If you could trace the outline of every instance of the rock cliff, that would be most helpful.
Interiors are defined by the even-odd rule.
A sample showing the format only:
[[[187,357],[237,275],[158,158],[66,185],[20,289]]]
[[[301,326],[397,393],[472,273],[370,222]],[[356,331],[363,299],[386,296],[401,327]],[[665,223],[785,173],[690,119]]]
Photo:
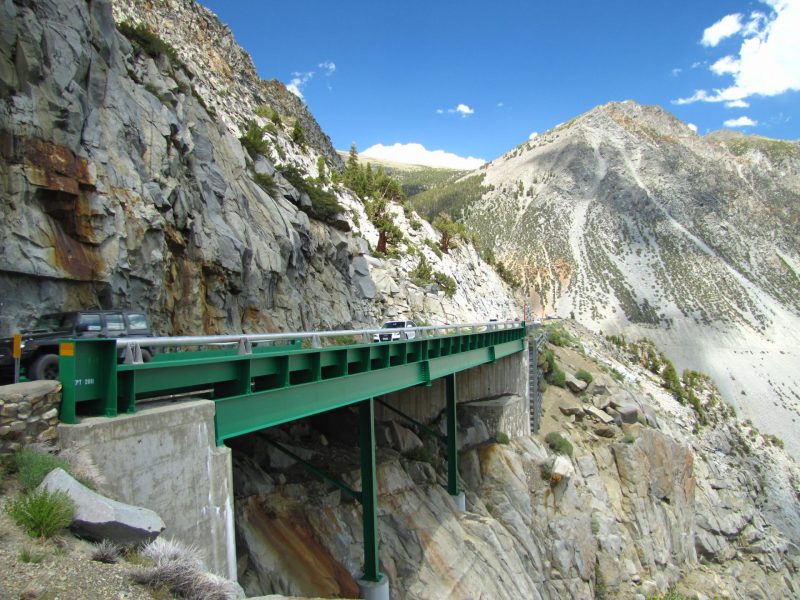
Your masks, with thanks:
[[[467,497],[467,513],[459,514],[447,493],[443,452],[432,439],[424,438],[424,448],[390,443],[379,451],[378,476],[381,568],[389,578],[393,598],[643,598],[672,589],[695,598],[790,598],[800,593],[800,557],[796,543],[800,532],[799,469],[786,453],[748,425],[731,417],[711,386],[703,399],[709,424],[701,426],[693,409],[681,405],[645,370],[618,354],[611,345],[576,326],[582,342],[572,347],[553,348],[559,364],[571,374],[585,368],[595,377],[583,395],[549,386],[544,395],[542,428],[536,435],[516,437],[508,444],[497,443],[498,433],[488,427],[482,440],[464,446],[460,454],[461,481]],[[254,437],[234,449],[240,582],[250,594],[351,596],[362,564],[360,507],[331,487],[315,480]],[[351,483],[357,482],[355,449],[319,434],[312,421],[266,434],[294,445],[294,451]],[[555,431],[571,444],[572,454],[556,454],[547,441]]]
[[[160,335],[322,329],[376,324],[386,316],[420,317],[427,322],[453,322],[519,314],[508,287],[466,246],[459,256],[430,259],[461,284],[452,299],[437,289],[421,289],[406,281],[413,260],[370,258],[369,243],[376,243],[360,201],[342,186],[329,186],[345,209],[332,226],[308,216],[308,197],[275,172],[274,163],[291,164],[309,177],[317,175],[318,158],[335,170],[342,162],[304,105],[278,83],[260,81],[248,56],[210,12],[190,1],[115,3],[114,14],[128,25],[124,36],[115,23],[110,2],[5,2],[0,9],[0,178],[3,182],[0,198],[0,331],[22,327],[36,314],[96,306],[147,308]],[[238,140],[245,118],[266,124],[261,105],[280,113],[284,123],[269,134],[270,156],[250,156]],[[406,250],[435,234],[426,226],[409,238]],[[296,118],[305,132],[305,144],[292,141],[291,124]],[[255,174],[274,177],[275,185],[264,191]]]

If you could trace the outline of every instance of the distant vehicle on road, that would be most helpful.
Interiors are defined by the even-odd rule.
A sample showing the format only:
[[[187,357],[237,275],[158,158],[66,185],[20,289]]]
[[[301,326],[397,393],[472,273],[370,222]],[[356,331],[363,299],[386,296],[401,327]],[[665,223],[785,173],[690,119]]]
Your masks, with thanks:
[[[144,312],[138,311],[108,310],[85,310],[50,314],[39,317],[31,329],[21,332],[22,342],[22,350],[20,362],[21,371],[30,380],[49,379],[59,379],[59,340],[84,337],[115,338],[128,336],[135,337],[149,337],[153,335],[148,317]],[[0,343],[0,385],[13,382],[14,361],[12,354],[12,338],[1,338]],[[142,349],[143,360],[148,361],[151,357],[150,352]]]
[[[417,326],[412,321],[404,320],[400,320],[396,321],[388,321],[381,326],[381,329],[398,329],[390,333],[375,334],[373,337],[373,342],[386,341],[391,341],[403,339],[414,339],[416,336],[416,331],[412,330]]]

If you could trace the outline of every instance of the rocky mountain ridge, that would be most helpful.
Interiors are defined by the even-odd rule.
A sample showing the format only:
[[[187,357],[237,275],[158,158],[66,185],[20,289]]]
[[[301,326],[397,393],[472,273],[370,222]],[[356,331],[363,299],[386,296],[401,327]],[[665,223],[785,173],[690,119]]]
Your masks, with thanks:
[[[800,383],[795,365],[800,363],[800,254],[800,143],[768,139],[729,132],[701,136],[664,110],[627,101],[600,106],[523,144],[471,174],[480,178],[480,192],[463,210],[463,221],[524,281],[531,306],[539,314],[571,315],[596,331],[651,338],[666,350],[679,369],[694,368],[711,374],[718,383],[726,400],[762,427],[785,438],[795,455],[800,455],[800,442],[793,425],[800,414]]]

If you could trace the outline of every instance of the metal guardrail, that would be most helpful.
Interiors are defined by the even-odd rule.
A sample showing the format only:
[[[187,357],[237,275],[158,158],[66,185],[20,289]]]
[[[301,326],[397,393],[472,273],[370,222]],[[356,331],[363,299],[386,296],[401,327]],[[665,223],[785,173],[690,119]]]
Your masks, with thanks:
[[[281,341],[309,340],[312,348],[322,348],[321,340],[328,338],[360,337],[363,344],[372,343],[375,335],[400,333],[400,338],[406,340],[439,336],[465,332],[476,333],[483,331],[497,331],[521,326],[521,321],[508,320],[476,323],[451,324],[405,328],[370,329],[256,334],[237,334],[202,336],[134,337],[116,338],[117,347],[125,349],[125,364],[139,364],[143,362],[141,348],[172,347],[170,348],[209,346],[219,347],[236,345],[240,354],[244,355],[252,353],[253,344],[268,344]],[[413,332],[415,336],[408,336]]]

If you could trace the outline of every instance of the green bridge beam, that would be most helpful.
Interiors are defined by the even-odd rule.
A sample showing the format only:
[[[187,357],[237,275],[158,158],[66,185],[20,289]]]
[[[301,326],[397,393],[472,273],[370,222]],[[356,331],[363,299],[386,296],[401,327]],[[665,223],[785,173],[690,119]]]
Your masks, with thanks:
[[[156,355],[151,363],[117,365],[115,340],[89,339],[70,340],[62,343],[61,361],[63,393],[60,415],[63,422],[75,423],[79,412],[112,417],[121,412],[135,412],[137,400],[166,395],[210,391],[216,404],[216,440],[221,444],[223,440],[418,385],[429,385],[432,381],[524,350],[526,332],[524,324],[520,328],[420,339],[317,349],[281,348],[254,348],[252,354],[240,355],[232,351],[187,352]]]

